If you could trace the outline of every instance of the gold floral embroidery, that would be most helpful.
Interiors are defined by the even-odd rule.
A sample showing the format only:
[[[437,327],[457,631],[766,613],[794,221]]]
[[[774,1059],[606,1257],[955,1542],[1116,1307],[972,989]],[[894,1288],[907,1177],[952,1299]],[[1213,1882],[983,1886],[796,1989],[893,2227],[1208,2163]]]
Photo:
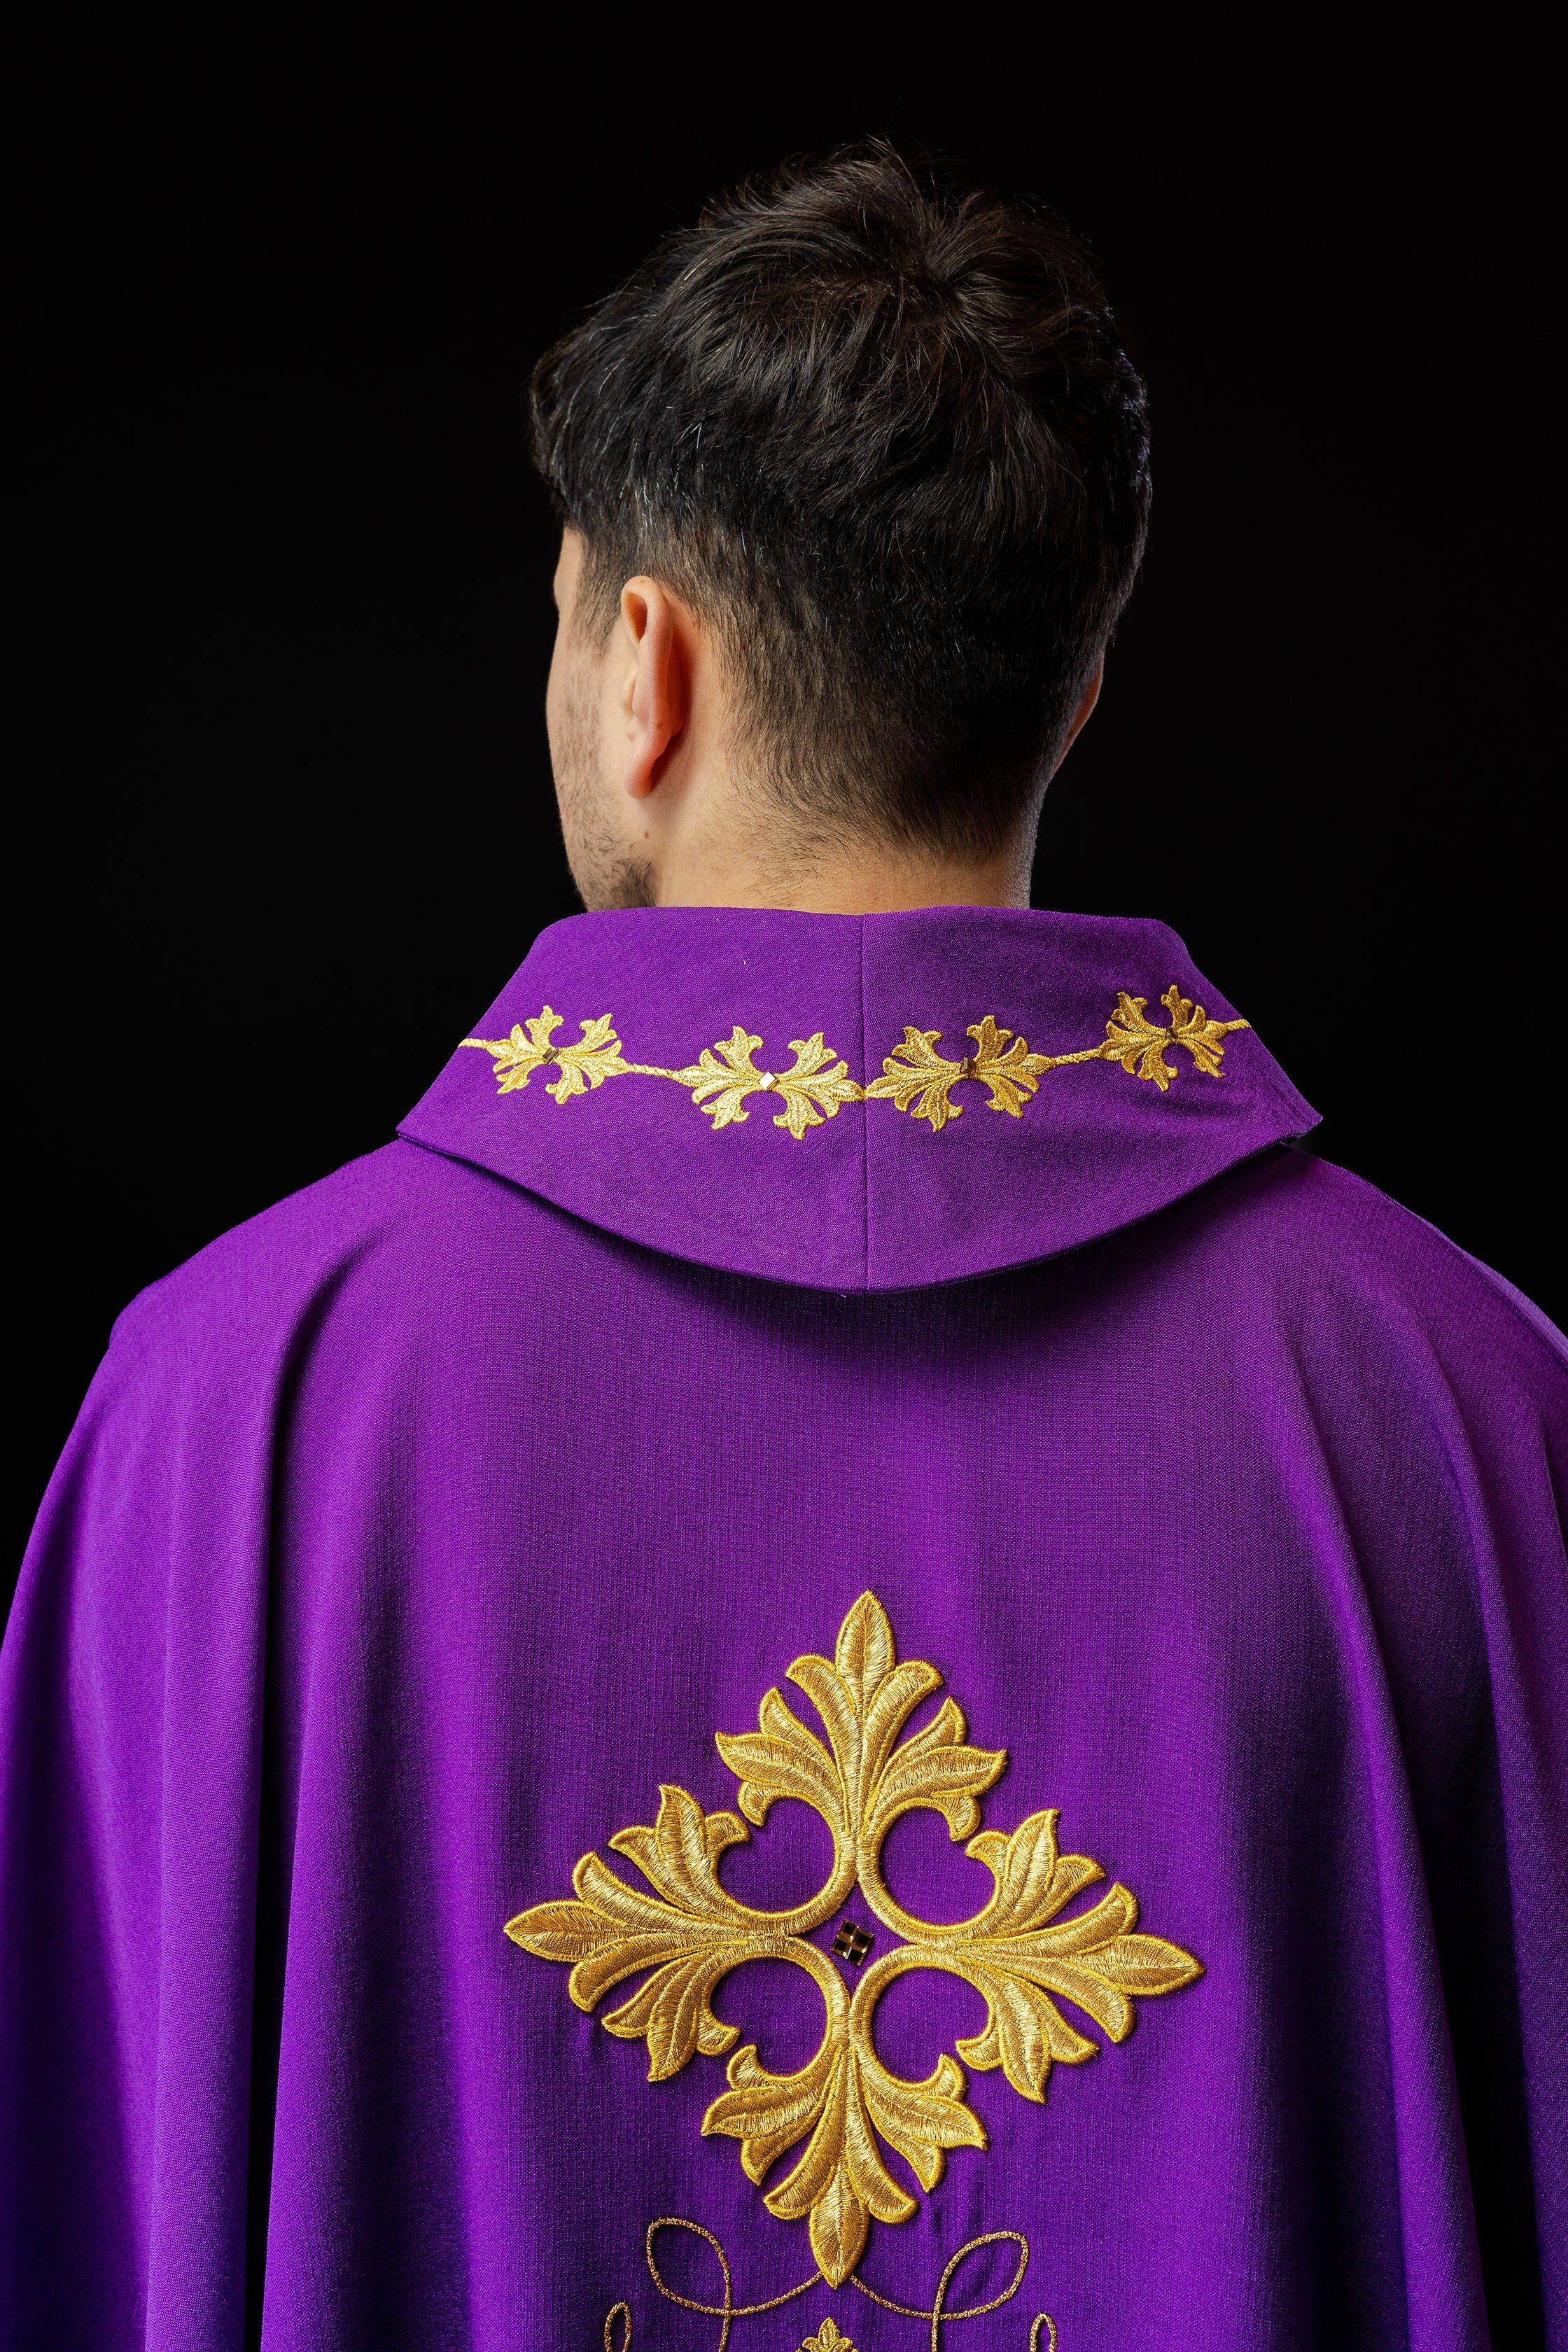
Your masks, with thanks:
[[[562,1075],[545,1090],[560,1102],[600,1086],[610,1076],[629,1074],[635,1066],[623,1060],[610,1014],[579,1024],[583,1034],[577,1044],[557,1045],[552,1041],[563,1018],[545,1003],[540,1014],[529,1019],[524,1026],[514,1025],[507,1040],[466,1039],[463,1045],[482,1047],[493,1056],[500,1094],[525,1089],[535,1070],[553,1062]]]
[[[881,2143],[902,2155],[927,2194],[939,2184],[950,2148],[986,2147],[984,2128],[964,2100],[964,2068],[945,2053],[924,2081],[908,2082],[883,2066],[872,2037],[872,2012],[887,1986],[913,1969],[940,1969],[970,1981],[988,2004],[984,2030],[955,2045],[971,2066],[998,2069],[1023,2097],[1040,2102],[1053,2064],[1085,2063],[1100,2046],[1068,2022],[1057,2002],[1064,1999],[1119,2043],[1133,2029],[1134,2000],[1165,1993],[1202,1975],[1201,1964],[1179,1946],[1137,1931],[1138,1902],[1119,1884],[1089,1909],[1061,1916],[1074,1898],[1105,1875],[1098,1862],[1058,1852],[1056,1811],[1035,1812],[1011,1832],[981,1832],[979,1801],[1004,1771],[1007,1754],[970,1745],[964,1717],[950,1696],[922,1730],[900,1739],[910,1715],[942,1682],[930,1664],[898,1660],[888,1616],[868,1591],[846,1614],[833,1657],[800,1656],[787,1671],[822,1720],[827,1745],[792,1711],[776,1686],[763,1698],[756,1732],[717,1736],[718,1749],[737,1780],[739,1812],[706,1812],[685,1790],[665,1785],[656,1823],[620,1830],[609,1846],[632,1863],[651,1893],[633,1885],[590,1852],[574,1872],[574,1900],[542,1904],[508,1922],[506,1934],[537,1957],[570,1966],[569,1997],[589,2012],[613,1986],[637,1975],[639,1987],[602,2020],[613,2034],[647,2041],[652,2082],[677,2074],[695,2053],[729,2056],[728,2088],[708,2105],[701,2132],[735,2137],[745,2174],[760,2187],[785,2151],[802,2150],[763,2200],[776,2218],[805,2221],[822,2277],[837,2287],[857,2269],[872,2220],[900,2223],[919,2208],[886,2167]],[[748,1960],[782,1959],[809,1974],[824,1999],[825,2028],[817,2053],[797,2073],[775,2076],[710,2006],[718,1981]],[[951,1925],[925,1922],[902,1909],[881,1875],[880,1849],[895,1820],[914,1808],[934,1809],[995,1881],[991,1899],[971,1920]],[[792,1909],[769,1913],[738,1902],[721,1886],[717,1864],[782,1798],[805,1802],[826,1822],[834,1841],[834,1866],[817,1895]],[[874,1916],[899,1938],[849,1990],[834,1959],[807,1939],[834,1917],[856,1886]]]
[[[1145,999],[1119,992],[1118,1013],[1108,1024],[1107,1045],[1096,1050],[1102,1058],[1118,1060],[1124,1069],[1155,1084],[1163,1095],[1179,1072],[1163,1058],[1163,1047],[1174,1044],[1184,1047],[1198,1068],[1212,1076],[1220,1076],[1225,1038],[1232,1032],[1250,1027],[1245,1020],[1220,1022],[1209,1018],[1173,984],[1160,999],[1173,1017],[1167,1029],[1144,1019]]]
[[[461,1044],[490,1054],[500,1094],[525,1089],[535,1070],[553,1063],[560,1075],[546,1089],[559,1103],[599,1087],[610,1077],[635,1076],[667,1079],[687,1088],[716,1130],[745,1121],[751,1097],[773,1092],[782,1105],[773,1122],[799,1140],[848,1103],[886,1098],[937,1134],[963,1113],[952,1088],[970,1078],[989,1088],[988,1108],[1018,1118],[1050,1070],[1099,1060],[1117,1062],[1131,1075],[1153,1082],[1163,1097],[1179,1073],[1163,1054],[1173,1045],[1185,1048],[1198,1070],[1219,1078],[1226,1037],[1249,1023],[1210,1019],[1173,984],[1160,1001],[1173,1014],[1169,1027],[1145,1019],[1147,999],[1121,992],[1102,1044],[1058,1055],[1041,1055],[989,1014],[966,1029],[975,1050],[959,1060],[936,1053],[943,1033],[906,1026],[903,1041],[884,1059],[882,1075],[861,1087],[821,1032],[790,1042],[795,1062],[784,1072],[758,1068],[752,1058],[764,1041],[737,1024],[730,1038],[702,1049],[696,1062],[677,1068],[625,1060],[611,1013],[583,1022],[578,1043],[557,1045],[552,1039],[563,1020],[548,1004],[503,1039],[466,1038]]]
[[[975,1053],[957,1062],[934,1052],[942,1034],[906,1027],[904,1041],[884,1060],[883,1076],[866,1086],[867,1098],[889,1097],[917,1120],[927,1120],[935,1133],[963,1111],[950,1097],[954,1085],[971,1077],[991,1087],[989,1108],[1020,1117],[1026,1101],[1037,1092],[1040,1077],[1053,1069],[1099,1060],[1117,1061],[1131,1074],[1154,1082],[1163,1096],[1179,1071],[1163,1058],[1163,1049],[1173,1043],[1184,1046],[1200,1071],[1220,1077],[1226,1035],[1251,1025],[1244,1020],[1220,1022],[1210,1019],[1173,984],[1161,1000],[1173,1016],[1168,1028],[1144,1019],[1145,999],[1119,992],[1117,1013],[1107,1024],[1107,1039],[1100,1045],[1054,1056],[1030,1052],[1021,1037],[1002,1049],[1013,1034],[988,1015],[965,1033],[975,1042]]]
[[[1040,1077],[1056,1066],[1050,1057],[1029,1051],[1026,1042],[986,1015],[979,1024],[971,1024],[966,1034],[975,1042],[975,1053],[957,1062],[934,1053],[942,1033],[906,1027],[904,1040],[884,1062],[884,1075],[866,1087],[868,1098],[889,1097],[917,1119],[928,1119],[934,1133],[962,1114],[962,1106],[951,1102],[952,1087],[963,1079],[973,1078],[990,1087],[990,1108],[1021,1117],[1024,1103],[1037,1091]]]
[[[864,1092],[818,1031],[809,1039],[790,1041],[795,1060],[789,1069],[778,1073],[758,1069],[751,1058],[764,1041],[736,1025],[730,1039],[703,1049],[696,1063],[679,1068],[632,1063],[622,1058],[611,1014],[581,1024],[583,1037],[578,1045],[557,1047],[550,1042],[562,1019],[547,1004],[541,1013],[500,1040],[464,1039],[462,1044],[491,1054],[500,1094],[525,1088],[534,1070],[552,1059],[561,1066],[561,1079],[546,1088],[559,1102],[602,1084],[608,1076],[630,1075],[668,1079],[689,1089],[694,1102],[712,1118],[715,1130],[747,1119],[746,1100],[754,1094],[774,1092],[783,1107],[773,1121],[800,1140],[810,1128],[836,1116],[842,1103],[861,1101]]]
[[[857,2352],[857,2348],[848,2337],[844,2336],[831,2317],[826,2317],[816,2333],[802,2341],[799,2352]]]
[[[796,2285],[768,2300],[737,2306],[729,2259],[719,2238],[700,2224],[677,2216],[662,2216],[648,2225],[644,2242],[647,2268],[659,2294],[684,2309],[721,2321],[718,2352],[726,2352],[733,2322],[776,2310],[825,2281],[820,2268]],[[908,2306],[877,2292],[858,2276],[847,2282],[869,2300],[889,2313],[930,2325],[930,2352],[941,2352],[941,2331],[945,2323],[986,2315],[1009,2303],[1021,2287],[1030,2262],[1030,2248],[1022,2232],[1010,2230],[990,2231],[965,2242],[946,2263],[931,2308]],[[703,2303],[670,2288],[660,2273],[654,2249],[658,2231],[668,2229],[684,2231],[706,2242],[713,2251],[721,2269],[723,2300],[719,2304]],[[1011,2281],[990,2300],[950,2310],[947,2300],[952,2283],[966,2260],[986,2245],[1005,2242],[1016,2245],[1019,2254]],[[632,2317],[629,2305],[622,2300],[606,2315],[604,2332],[605,2352],[631,2352]],[[829,2317],[813,2336],[804,2340],[799,2352],[856,2352],[855,2347]],[[1049,2314],[1040,2313],[1032,2320],[1027,2352],[1038,2352],[1042,2328],[1048,2330],[1048,2352],[1057,2352],[1058,2334]],[[625,2323],[619,2345],[615,2342],[616,2321]]]
[[[776,1091],[784,1108],[773,1122],[801,1139],[808,1129],[836,1116],[842,1103],[861,1101],[864,1090],[849,1077],[847,1064],[826,1046],[820,1030],[808,1039],[790,1041],[795,1061],[789,1070],[779,1073],[758,1071],[750,1057],[763,1043],[737,1025],[730,1040],[702,1052],[696,1065],[662,1073],[690,1089],[694,1102],[713,1118],[714,1129],[746,1118],[745,1100],[752,1093]]]

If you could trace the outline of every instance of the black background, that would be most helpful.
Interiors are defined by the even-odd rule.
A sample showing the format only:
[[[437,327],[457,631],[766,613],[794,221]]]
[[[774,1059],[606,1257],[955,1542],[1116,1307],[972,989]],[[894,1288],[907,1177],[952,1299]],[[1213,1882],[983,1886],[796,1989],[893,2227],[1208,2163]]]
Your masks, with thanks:
[[[5,720],[14,778],[9,1009],[18,1395],[9,1550],[19,1543],[114,1316],[136,1291],[235,1222],[384,1139],[547,921],[575,909],[554,823],[540,703],[552,626],[552,529],[524,458],[520,388],[541,346],[711,190],[782,156],[876,129],[937,150],[967,175],[1047,194],[1098,249],[1152,391],[1157,495],[1151,553],[1094,721],[1048,796],[1035,903],[1168,919],[1325,1116],[1317,1142],[1566,1317],[1553,1113],[1561,1065],[1559,791],[1546,763],[1555,555],[1546,518],[1562,425],[1537,69],[1516,53],[1501,79],[1473,62],[1135,55],[1130,34],[1066,55],[1044,19],[1020,46],[978,17],[937,50],[903,30],[892,58],[795,23],[787,58],[776,26],[598,18],[552,47],[354,52],[206,53],[139,25],[133,51],[90,49],[79,24],[9,79],[5,398],[11,582]]]

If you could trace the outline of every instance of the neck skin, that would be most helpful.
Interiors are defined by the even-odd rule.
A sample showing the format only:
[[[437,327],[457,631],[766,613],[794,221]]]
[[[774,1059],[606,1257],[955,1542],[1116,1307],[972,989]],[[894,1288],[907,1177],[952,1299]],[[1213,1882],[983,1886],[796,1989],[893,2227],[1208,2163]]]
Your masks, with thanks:
[[[755,907],[842,914],[893,912],[942,905],[1027,908],[1037,803],[997,855],[976,862],[810,828],[784,815],[737,750],[745,740],[730,677],[710,634],[680,598],[647,576],[626,581],[607,640],[578,625],[584,541],[567,530],[554,583],[559,623],[545,707],[563,828],[574,878],[589,910],[636,905]],[[1098,669],[1069,730],[1062,755],[1093,709],[1101,680]]]

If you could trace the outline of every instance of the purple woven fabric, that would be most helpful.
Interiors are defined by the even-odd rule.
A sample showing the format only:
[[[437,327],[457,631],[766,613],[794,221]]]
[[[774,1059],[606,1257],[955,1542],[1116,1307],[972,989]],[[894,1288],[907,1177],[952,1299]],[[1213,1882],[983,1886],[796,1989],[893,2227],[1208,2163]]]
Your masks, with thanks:
[[[883,1102],[833,1116],[786,1151],[762,1097],[707,1150],[689,1098],[667,1082],[605,1082],[588,1112],[574,1098],[571,1136],[542,1080],[503,1096],[459,1053],[400,1130],[414,1140],[476,1161],[609,1231],[699,1263],[823,1288],[890,1290],[948,1282],[1073,1248],[1164,1206],[1251,1152],[1310,1129],[1316,1118],[1254,1037],[1242,1033],[1226,1049],[1222,1084],[1196,1073],[1178,1047],[1166,1065],[1189,1064],[1183,1084],[1133,1083],[1115,1062],[1052,1072],[1023,1117],[991,1115],[986,1089],[971,1080],[953,1091],[958,1118],[942,1136]],[[1143,999],[1153,1024],[1170,1025],[1160,1000],[1172,984],[1221,1022],[1234,1013],[1195,972],[1182,943],[1163,924],[964,908],[861,919],[724,910],[658,910],[576,919],[549,929],[475,1033],[497,1041],[547,1005],[563,1017],[557,1043],[575,1041],[583,1022],[610,1012],[628,1061],[684,1067],[739,1026],[763,1039],[756,1066],[786,1070],[794,1042],[819,1034],[856,1077],[875,1080],[907,1029],[938,1033],[942,1056],[957,1061],[974,1050],[966,1030],[988,1014],[1040,1055],[1059,1055],[1102,1045],[1121,991]]]
[[[510,984],[390,1145],[212,1245],[123,1316],[41,1515],[1,1661],[0,2341],[38,2347],[239,2352],[249,2332],[273,2352],[602,2344],[711,2346],[723,2325],[661,2294],[644,2256],[648,2225],[673,2216],[722,2245],[739,2306],[807,2291],[732,2325],[732,2352],[791,2352],[832,2322],[860,2352],[922,2352],[933,2303],[949,2260],[977,2238],[946,2290],[949,2312],[1004,2294],[1026,2240],[1027,2277],[958,2341],[1022,2351],[1046,2312],[1062,2352],[1486,2346],[1486,2295],[1540,2296],[1555,2352],[1568,2346],[1564,1965],[1568,1582],[1555,1499],[1568,1475],[1568,1370],[1538,1318],[1440,1236],[1356,1180],[1286,1147],[1312,1117],[1247,1028],[1160,1047],[1164,1087],[1127,1049],[1035,1072],[1013,1116],[980,1075],[952,1080],[941,1129],[893,1097],[846,1099],[796,1137],[777,1077],[818,1032],[856,1085],[876,1080],[908,1027],[962,1064],[987,1014],[1039,1057],[1084,1056],[1121,1024],[1235,1021],[1159,925],[954,910],[859,920],[724,911],[590,916],[547,932]],[[652,1903],[655,1849],[616,1832],[721,1815],[713,1885],[746,1916],[806,1906],[836,1866],[827,1808],[875,1810],[837,1748],[819,1802],[778,1787],[764,1823],[742,1787],[794,1769],[757,1723],[772,1685],[826,1756],[829,1732],[791,1664],[836,1653],[850,1695],[892,1689],[870,1591],[899,1650],[942,1676],[899,1727],[912,1803],[867,1837],[893,1910],[941,1928],[979,1915],[1010,1866],[1015,1920],[1043,1912],[1045,1835],[1100,1865],[1050,1917],[1068,1930],[1126,1887],[1122,1936],[1050,1947],[1063,2042],[1038,2099],[1027,2031],[987,2047],[979,1959],[896,1971],[872,2021],[875,2063],[952,2127],[937,2181],[863,2109],[905,2219],[871,2218],[850,2275],[817,2276],[813,2221],[768,2210],[808,2139],[743,2170],[731,2088],[809,2067],[829,2014],[904,1942],[858,1882],[798,1942],[715,1979],[707,2041],[655,2081],[630,2004],[654,1954],[584,2011],[568,1997],[569,1962],[508,1938],[506,1922],[571,1902],[582,1856]],[[611,1058],[689,1080],[551,1060],[502,1093],[508,1040],[550,1006],[556,1049],[610,1015]],[[667,2226],[653,2248],[666,2288],[718,2305],[723,2280],[710,2243]],[[757,1073],[727,1124],[693,1098],[700,1063],[740,1025]],[[699,1999],[650,2029],[677,2059]],[[835,1955],[847,1919],[870,1948]]]

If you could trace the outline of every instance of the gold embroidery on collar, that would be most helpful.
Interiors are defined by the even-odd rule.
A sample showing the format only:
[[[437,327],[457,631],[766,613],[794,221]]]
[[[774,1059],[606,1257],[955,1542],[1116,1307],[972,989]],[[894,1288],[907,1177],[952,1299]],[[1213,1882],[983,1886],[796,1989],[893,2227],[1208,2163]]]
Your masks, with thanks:
[[[1100,1058],[1120,1061],[1124,1069],[1155,1084],[1163,1095],[1179,1074],[1177,1068],[1163,1059],[1165,1045],[1181,1045],[1191,1055],[1196,1067],[1211,1076],[1220,1076],[1225,1038],[1233,1032],[1250,1027],[1245,1020],[1220,1022],[1209,1018],[1173,984],[1159,1000],[1173,1015],[1168,1029],[1144,1019],[1145,999],[1119,992],[1117,1015],[1107,1024],[1107,1043],[1094,1050]]]
[[[1201,1976],[1201,1963],[1178,1946],[1136,1930],[1137,1899],[1118,1884],[1088,1911],[1058,1916],[1105,1872],[1094,1860],[1058,1853],[1056,1811],[1035,1812],[1011,1832],[981,1832],[978,1799],[996,1782],[1007,1754],[970,1746],[964,1717],[950,1696],[924,1728],[899,1743],[910,1716],[942,1682],[930,1664],[897,1660],[889,1620],[868,1591],[846,1614],[833,1658],[797,1657],[787,1675],[807,1696],[827,1732],[826,1747],[773,1688],[762,1702],[756,1733],[716,1736],[721,1754],[739,1781],[739,1811],[707,1813],[685,1790],[665,1785],[656,1824],[622,1829],[608,1843],[633,1864],[651,1893],[631,1885],[590,1852],[573,1874],[576,1900],[542,1904],[508,1922],[505,1933],[530,1953],[570,1966],[569,1996],[585,2012],[627,1977],[644,1981],[602,2021],[617,2037],[647,2040],[651,2082],[677,2074],[698,2051],[710,2057],[732,2051],[740,2032],[714,2015],[710,2000],[721,1979],[750,1959],[782,1958],[810,1975],[824,1999],[825,2030],[817,2053],[795,2074],[773,2075],[749,2043],[729,2057],[728,2089],[708,2105],[701,2132],[736,2137],[746,2176],[760,2186],[779,2158],[805,2141],[804,2152],[763,2200],[776,2218],[807,2221],[812,2252],[826,2281],[837,2287],[857,2269],[872,2219],[896,2224],[919,2208],[885,2166],[879,2140],[901,2154],[928,2194],[941,2181],[949,2148],[986,2147],[984,2128],[964,2101],[964,2069],[945,2053],[925,2081],[907,2082],[884,2067],[872,2040],[872,2012],[887,1986],[910,1970],[933,1968],[964,1978],[987,2001],[985,2028],[955,2046],[973,2067],[1001,2068],[1015,2091],[1038,2103],[1054,2063],[1083,2063],[1099,2050],[1056,2006],[1064,1998],[1119,2043],[1133,2030],[1134,1999],[1163,1994]],[[834,1839],[835,1864],[821,1892],[796,1908],[769,1913],[736,1901],[720,1883],[718,1863],[781,1798],[805,1802],[823,1818]],[[914,1808],[934,1809],[995,1879],[991,1899],[970,1921],[928,1923],[902,1910],[882,1878],[880,1850],[894,1820]],[[850,1990],[833,1959],[807,1938],[833,1918],[857,1886],[873,1916],[898,1938]]]
[[[1219,1078],[1226,1037],[1249,1023],[1211,1019],[1173,983],[1160,1001],[1173,1015],[1168,1027],[1145,1019],[1146,998],[1121,992],[1102,1044],[1055,1056],[1038,1053],[988,1014],[966,1030],[975,1051],[956,1061],[935,1052],[943,1033],[906,1026],[903,1041],[884,1059],[882,1075],[862,1087],[821,1033],[790,1042],[795,1062],[782,1073],[758,1068],[752,1059],[764,1042],[737,1024],[729,1039],[702,1049],[696,1062],[679,1068],[625,1060],[611,1013],[580,1023],[582,1036],[575,1045],[552,1042],[563,1018],[547,1005],[502,1040],[466,1039],[461,1044],[490,1054],[500,1094],[524,1090],[535,1071],[553,1063],[560,1075],[546,1089],[560,1104],[625,1075],[668,1079],[686,1088],[717,1129],[745,1121],[751,1097],[773,1092],[782,1105],[773,1122],[799,1140],[848,1103],[885,1098],[938,1133],[963,1109],[952,1099],[953,1087],[971,1078],[989,1087],[988,1108],[1018,1118],[1050,1070],[1098,1060],[1111,1061],[1165,1093],[1180,1072],[1164,1058],[1164,1048],[1180,1045],[1204,1074]]]
[[[689,1088],[694,1102],[713,1118],[714,1130],[746,1118],[745,1102],[750,1094],[776,1091],[783,1108],[773,1122],[801,1139],[808,1129],[836,1116],[842,1103],[861,1101],[864,1090],[848,1075],[847,1064],[826,1045],[820,1030],[808,1039],[790,1041],[795,1064],[784,1073],[758,1071],[751,1058],[764,1041],[736,1025],[730,1040],[702,1052],[697,1063],[682,1069],[658,1072]]]
[[[1163,1048],[1174,1043],[1186,1048],[1200,1071],[1221,1077],[1225,1037],[1251,1024],[1244,1020],[1212,1021],[1173,984],[1161,1000],[1173,1014],[1170,1027],[1151,1023],[1143,1016],[1147,999],[1119,992],[1117,1012],[1108,1023],[1106,1040],[1099,1045],[1055,1056],[1031,1052],[1022,1037],[1003,1048],[1013,1034],[988,1016],[967,1029],[976,1051],[959,1062],[935,1053],[942,1033],[906,1027],[904,1040],[883,1062],[884,1075],[866,1086],[867,1097],[891,1097],[900,1110],[929,1122],[934,1133],[962,1114],[962,1107],[950,1099],[953,1086],[971,1077],[990,1087],[989,1108],[1021,1118],[1025,1103],[1037,1091],[1040,1078],[1053,1069],[1099,1060],[1117,1061],[1130,1074],[1153,1082],[1163,1096],[1180,1073],[1163,1058]]]
[[[942,1034],[906,1027],[904,1040],[884,1062],[884,1075],[866,1087],[868,1097],[891,1097],[900,1110],[929,1121],[935,1133],[962,1113],[962,1107],[950,1101],[952,1086],[971,1077],[990,1087],[990,1108],[1020,1118],[1025,1102],[1037,1091],[1040,1076],[1058,1065],[1051,1057],[1029,1051],[1026,1041],[1000,1027],[988,1014],[979,1024],[971,1024],[966,1034],[975,1042],[975,1053],[957,1062],[934,1052]]]
[[[836,1116],[842,1103],[861,1101],[864,1090],[848,1075],[847,1065],[825,1045],[823,1032],[790,1042],[795,1062],[783,1073],[758,1069],[751,1058],[764,1041],[736,1024],[730,1039],[703,1049],[697,1062],[681,1068],[636,1064],[623,1058],[610,1013],[580,1024],[584,1034],[578,1045],[555,1046],[551,1041],[563,1018],[546,1004],[541,1013],[500,1040],[464,1039],[461,1044],[490,1053],[500,1094],[526,1088],[533,1071],[552,1060],[561,1066],[561,1078],[545,1089],[560,1102],[603,1084],[610,1076],[629,1075],[668,1079],[689,1089],[695,1103],[712,1118],[715,1130],[747,1119],[746,1100],[756,1093],[774,1093],[783,1107],[773,1122],[802,1139],[808,1129]]]
[[[553,1062],[561,1071],[558,1080],[545,1089],[560,1102],[601,1085],[610,1076],[629,1074],[633,1066],[622,1059],[610,1014],[580,1024],[583,1034],[578,1044],[557,1045],[552,1041],[563,1018],[545,1003],[540,1014],[513,1028],[507,1039],[495,1041],[466,1039],[463,1045],[481,1045],[493,1056],[499,1093],[504,1094],[525,1089],[534,1071]]]

